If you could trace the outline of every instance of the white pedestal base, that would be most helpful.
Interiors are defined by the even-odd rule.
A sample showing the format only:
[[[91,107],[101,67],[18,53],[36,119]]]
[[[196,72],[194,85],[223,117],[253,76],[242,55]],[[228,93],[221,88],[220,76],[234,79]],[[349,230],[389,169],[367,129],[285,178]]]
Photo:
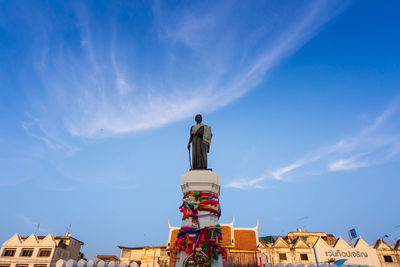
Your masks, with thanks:
[[[182,175],[181,181],[181,185],[182,191],[184,195],[192,191],[197,191],[208,192],[219,196],[220,192],[220,176],[210,170],[192,170]],[[197,215],[207,215],[198,217],[198,224],[192,222],[191,218],[182,221],[182,226],[188,226],[188,225],[201,228],[218,225],[218,217],[213,215],[206,211],[199,211]],[[176,262],[175,267],[183,267],[187,259],[190,255],[182,251],[178,254],[179,258]],[[213,262],[212,267],[222,267],[223,265],[222,255],[221,254],[218,260]]]

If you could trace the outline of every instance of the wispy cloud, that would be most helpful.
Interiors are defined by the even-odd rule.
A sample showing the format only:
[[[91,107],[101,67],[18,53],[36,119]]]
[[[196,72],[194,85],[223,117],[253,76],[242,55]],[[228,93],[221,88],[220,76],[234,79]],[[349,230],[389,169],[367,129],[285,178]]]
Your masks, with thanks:
[[[345,8],[328,1],[313,1],[291,8],[285,4],[264,3],[259,6],[244,5],[239,2],[228,4],[224,1],[210,5],[201,4],[185,5],[173,8],[164,6],[162,1],[152,4],[152,20],[143,20],[140,31],[136,32],[136,20],[128,21],[129,27],[119,21],[118,12],[104,14],[101,18],[97,17],[88,5],[80,4],[74,7],[77,20],[69,23],[75,35],[68,32],[62,32],[45,17],[38,25],[46,24],[46,31],[41,31],[42,38],[33,43],[36,70],[45,89],[41,97],[32,97],[33,107],[31,111],[42,134],[34,133],[30,130],[32,123],[24,122],[23,126],[27,133],[41,140],[54,149],[63,149],[69,138],[83,140],[103,138],[118,134],[131,133],[161,126],[187,117],[199,112],[212,112],[234,101],[262,82],[271,69],[293,53],[318,32],[325,23]],[[261,8],[266,11],[255,19],[253,11]],[[48,131],[56,121],[57,127],[55,131]],[[72,38],[65,38],[66,33]]]
[[[47,128],[43,127],[40,121],[36,119],[32,118],[29,122],[22,122],[21,125],[23,129],[28,135],[37,139],[41,141],[54,150],[66,152],[68,156],[68,154],[72,154],[78,150],[73,144],[67,143],[56,134],[51,133]]]
[[[310,175],[310,169],[319,174],[326,172],[347,171],[386,163],[398,159],[400,152],[400,137],[398,125],[399,112],[400,108],[400,99],[398,96],[393,103],[387,108],[368,126],[351,136],[340,140],[334,144],[312,152],[285,166],[272,171],[270,177],[277,180],[283,180],[305,175]]]
[[[316,150],[306,153],[293,162],[287,165],[268,172],[258,178],[252,179],[241,179],[232,181],[228,186],[236,188],[245,189],[264,188],[267,180],[288,181],[297,178],[308,176],[320,175],[327,172],[348,171],[387,163],[394,160],[398,160],[400,155],[400,136],[399,132],[400,104],[400,97],[397,97],[390,106],[389,106],[367,126],[351,136],[344,138],[329,146],[322,147]]]
[[[266,179],[264,178],[266,177],[258,177],[260,178],[255,178],[250,180],[244,179],[240,179],[234,180],[227,184],[226,187],[228,187],[240,189],[264,189],[267,187],[264,185],[259,184]]]

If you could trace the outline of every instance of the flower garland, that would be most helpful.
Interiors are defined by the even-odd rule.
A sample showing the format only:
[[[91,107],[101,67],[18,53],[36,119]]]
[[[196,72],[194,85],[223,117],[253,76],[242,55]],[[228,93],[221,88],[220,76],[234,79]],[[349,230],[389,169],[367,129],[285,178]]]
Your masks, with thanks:
[[[218,195],[207,192],[197,191],[192,191],[183,196],[183,204],[178,208],[183,214],[182,221],[191,218],[197,226],[182,226],[178,233],[175,248],[175,255],[182,251],[183,251],[190,255],[196,256],[196,251],[203,251],[206,255],[210,265],[222,255],[223,259],[226,260],[226,251],[222,244],[222,236],[221,227],[219,224],[212,226],[200,228],[199,217],[208,216],[215,216],[219,218],[221,214]],[[202,210],[206,214],[199,214]]]

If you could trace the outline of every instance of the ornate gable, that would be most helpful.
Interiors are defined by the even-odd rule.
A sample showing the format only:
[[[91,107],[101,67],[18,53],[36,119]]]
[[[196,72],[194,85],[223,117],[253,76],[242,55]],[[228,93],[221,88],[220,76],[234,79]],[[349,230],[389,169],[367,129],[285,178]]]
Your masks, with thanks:
[[[276,240],[272,246],[272,247],[277,248],[288,248],[290,247],[288,243],[280,236],[276,239]]]
[[[397,240],[397,241],[394,247],[395,250],[399,250],[400,252],[400,240]]]
[[[293,247],[296,248],[309,248],[309,247],[303,239],[302,237],[298,237],[296,241],[295,242]]]
[[[393,248],[386,243],[383,239],[378,239],[375,244],[374,248],[378,250],[393,250]]]

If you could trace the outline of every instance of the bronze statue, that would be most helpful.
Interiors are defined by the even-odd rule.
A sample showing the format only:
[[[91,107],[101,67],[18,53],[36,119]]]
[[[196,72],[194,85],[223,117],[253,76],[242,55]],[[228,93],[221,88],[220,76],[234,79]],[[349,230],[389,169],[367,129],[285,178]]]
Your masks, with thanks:
[[[188,143],[189,157],[190,155],[190,145],[192,142],[192,162],[191,169],[207,169],[207,154],[209,151],[212,135],[211,131],[211,127],[202,123],[202,117],[199,113],[195,117],[196,125],[192,126],[190,132],[190,138]]]

